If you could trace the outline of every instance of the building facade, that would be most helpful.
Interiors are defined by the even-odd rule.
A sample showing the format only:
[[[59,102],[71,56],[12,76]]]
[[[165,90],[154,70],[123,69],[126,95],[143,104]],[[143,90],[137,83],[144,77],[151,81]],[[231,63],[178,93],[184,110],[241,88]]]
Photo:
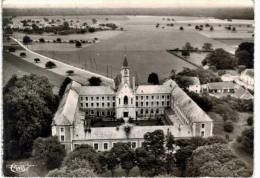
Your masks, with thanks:
[[[187,138],[195,136],[207,137],[212,136],[213,126],[213,122],[209,117],[173,80],[169,79],[161,85],[142,85],[136,86],[134,78],[131,86],[130,81],[130,70],[128,66],[127,59],[125,58],[120,72],[121,76],[121,81],[116,90],[113,86],[82,86],[78,83],[74,81],[68,85],[52,123],[52,135],[56,135],[65,146],[68,151],[73,150],[78,144],[90,144],[97,150],[102,151],[111,149],[114,143],[119,142],[130,142],[133,148],[141,147],[145,133],[160,129],[166,134],[170,132],[177,138]],[[126,122],[119,126],[115,127],[93,127],[88,123],[94,119],[110,120],[114,121],[119,120],[127,120],[131,118],[135,120],[159,119],[163,118],[167,124],[160,126],[142,126],[131,124]],[[129,134],[126,134],[124,127],[129,127],[131,130]]]

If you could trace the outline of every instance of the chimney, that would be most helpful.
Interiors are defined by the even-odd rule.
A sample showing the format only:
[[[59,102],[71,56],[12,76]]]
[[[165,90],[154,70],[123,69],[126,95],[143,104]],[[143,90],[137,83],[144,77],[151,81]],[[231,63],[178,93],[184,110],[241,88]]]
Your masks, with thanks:
[[[133,76],[133,85],[132,83],[133,87],[133,91],[135,92],[135,86],[136,88],[135,83],[135,76]]]

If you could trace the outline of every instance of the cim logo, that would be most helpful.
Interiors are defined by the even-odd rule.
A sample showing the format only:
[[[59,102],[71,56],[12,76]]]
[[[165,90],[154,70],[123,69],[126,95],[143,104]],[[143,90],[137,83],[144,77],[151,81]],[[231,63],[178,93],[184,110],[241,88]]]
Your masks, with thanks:
[[[29,164],[28,162],[21,162],[19,163],[12,163],[10,166],[10,170],[15,173],[19,173],[17,174],[22,173],[28,171],[29,168],[36,165]]]

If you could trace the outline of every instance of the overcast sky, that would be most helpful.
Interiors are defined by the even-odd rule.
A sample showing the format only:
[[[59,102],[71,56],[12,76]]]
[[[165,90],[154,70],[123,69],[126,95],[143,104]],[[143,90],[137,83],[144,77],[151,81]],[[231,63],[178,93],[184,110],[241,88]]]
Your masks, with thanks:
[[[55,8],[60,7],[66,7],[70,8],[79,7],[102,8],[152,8],[175,7],[253,7],[253,0],[3,0],[3,6],[6,7],[24,8],[25,7],[31,8],[32,7],[51,7]]]

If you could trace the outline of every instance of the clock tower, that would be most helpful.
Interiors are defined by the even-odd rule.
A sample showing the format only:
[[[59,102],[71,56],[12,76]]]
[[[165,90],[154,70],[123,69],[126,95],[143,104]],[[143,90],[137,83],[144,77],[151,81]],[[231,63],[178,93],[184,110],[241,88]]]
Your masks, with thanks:
[[[130,71],[128,66],[127,57],[125,56],[123,63],[123,65],[121,69],[121,84],[125,84],[125,83],[129,85],[130,87]]]

